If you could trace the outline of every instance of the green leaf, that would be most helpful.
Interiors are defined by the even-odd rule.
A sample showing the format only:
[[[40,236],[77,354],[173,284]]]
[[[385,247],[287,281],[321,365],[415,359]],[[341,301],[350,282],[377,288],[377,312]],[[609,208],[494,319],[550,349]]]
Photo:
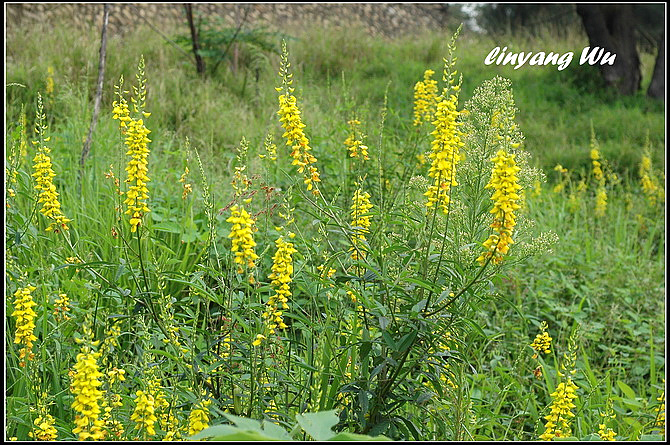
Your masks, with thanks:
[[[212,441],[277,441],[284,440],[286,439],[274,437],[255,431],[246,431],[230,425],[217,425],[208,428],[189,438],[189,440],[199,440],[206,439]]]
[[[621,381],[617,381],[617,385],[621,390],[626,397],[634,401],[636,398],[635,393],[630,386],[629,386],[625,383]]]
[[[333,441],[390,441],[390,439],[382,435],[378,436],[371,436],[352,433],[346,432],[342,432],[326,440]]]
[[[645,434],[640,436],[639,441],[657,441],[661,442],[664,441],[663,436],[662,436],[658,434]]]
[[[179,361],[177,357],[165,351],[160,350],[156,349],[150,349],[145,352],[155,353],[154,354],[165,356],[175,362]]]
[[[361,344],[360,348],[359,353],[361,360],[362,360],[366,359],[371,351],[372,347],[372,343],[369,341],[363,341]]]
[[[398,352],[403,352],[411,346],[416,338],[418,334],[419,333],[415,330],[405,335],[400,341],[398,347]]]
[[[227,419],[235,424],[239,428],[245,430],[260,432],[262,431],[262,428],[260,422],[256,420],[243,417],[241,417],[226,413],[223,414]]]
[[[287,431],[281,427],[271,422],[264,421],[262,425],[264,433],[272,437],[277,438],[281,440],[286,440],[288,441],[292,439]]]
[[[388,331],[383,331],[382,334],[384,341],[392,350],[397,351],[397,346],[390,334],[389,335]]]
[[[336,410],[330,410],[321,412],[300,414],[296,415],[296,419],[302,428],[313,438],[318,441],[327,440],[334,436],[336,434],[331,429],[338,423],[339,419],[336,413]]]
[[[181,232],[181,226],[175,222],[167,221],[152,226],[152,229],[156,231],[160,231],[164,232],[180,234]]]

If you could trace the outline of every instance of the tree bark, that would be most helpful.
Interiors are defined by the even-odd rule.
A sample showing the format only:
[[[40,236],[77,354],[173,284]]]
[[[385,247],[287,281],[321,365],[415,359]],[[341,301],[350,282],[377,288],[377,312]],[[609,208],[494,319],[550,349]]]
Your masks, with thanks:
[[[617,55],[614,65],[599,65],[600,72],[607,84],[616,88],[622,95],[630,95],[635,93],[639,90],[641,80],[640,61],[637,50],[634,26],[635,18],[632,5],[619,4],[615,5],[597,4],[598,5],[578,4],[576,9],[581,18],[592,48],[597,46]]]
[[[665,32],[661,37],[654,69],[650,85],[647,91],[647,96],[658,99],[665,99]]]
[[[101,101],[103,88],[105,69],[106,54],[107,34],[107,30],[109,19],[110,4],[105,3],[104,6],[103,19],[101,35],[101,43],[99,55],[99,66],[96,93],[94,103],[94,107],[92,119],[89,129],[88,135],[83,147],[80,159],[80,175],[83,171],[84,163],[90,152],[92,141],[92,136],[97,124]]]
[[[205,71],[205,63],[202,57],[199,53],[199,44],[197,32],[193,19],[192,4],[184,4],[185,9],[190,29],[192,39],[193,47],[193,51],[195,56],[197,72],[201,75],[204,75]]]

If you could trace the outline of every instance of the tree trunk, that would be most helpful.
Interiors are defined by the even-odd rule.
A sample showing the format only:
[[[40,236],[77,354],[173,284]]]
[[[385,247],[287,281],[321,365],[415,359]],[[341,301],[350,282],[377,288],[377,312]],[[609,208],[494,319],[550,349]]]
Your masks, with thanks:
[[[616,88],[622,95],[630,95],[636,93],[640,87],[641,77],[639,56],[637,50],[634,26],[635,22],[632,5],[619,4],[615,5],[598,4],[596,5],[578,4],[576,9],[581,18],[592,48],[597,46],[617,55],[614,65],[598,65],[606,84]]]
[[[99,54],[99,68],[98,73],[96,95],[95,95],[93,115],[86,141],[85,141],[80,159],[80,177],[83,172],[85,161],[88,156],[89,155],[92,143],[92,136],[97,124],[101,101],[104,81],[106,56],[107,30],[109,19],[110,4],[105,3],[104,6],[103,19],[101,35],[101,44]]]
[[[195,56],[197,72],[201,75],[204,75],[205,71],[205,63],[202,57],[199,53],[199,42],[196,28],[193,19],[192,4],[184,4],[185,9],[192,39],[193,51]]]
[[[647,91],[647,95],[652,98],[661,99],[665,99],[665,33],[661,37],[654,69],[650,85]]]

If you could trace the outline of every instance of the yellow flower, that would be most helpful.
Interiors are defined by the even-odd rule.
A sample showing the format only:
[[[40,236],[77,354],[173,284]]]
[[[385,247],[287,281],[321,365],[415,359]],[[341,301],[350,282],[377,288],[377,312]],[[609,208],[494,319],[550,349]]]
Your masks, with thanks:
[[[311,149],[308,138],[305,135],[303,129],[305,126],[300,117],[301,113],[297,105],[297,100],[291,93],[295,90],[290,86],[292,83],[292,75],[289,71],[290,64],[288,61],[288,54],[285,41],[283,41],[282,46],[281,65],[279,74],[282,78],[282,87],[276,88],[278,92],[283,92],[279,97],[279,111],[280,121],[285,131],[282,137],[286,139],[286,145],[292,148],[291,157],[293,158],[292,165],[297,165],[299,173],[303,174],[303,181],[306,185],[308,191],[312,191],[315,196],[319,194],[318,188],[314,188],[314,183],[320,182],[319,172],[315,164],[317,160],[311,153]]]
[[[234,170],[233,177],[231,181],[231,185],[235,191],[235,197],[243,195],[248,189],[252,183],[245,173],[247,166],[247,162],[248,142],[245,137],[242,137],[239,148],[237,149],[236,164]]]
[[[559,183],[554,186],[553,191],[555,193],[559,193],[563,191],[565,187],[566,183],[569,178],[569,171],[560,164],[557,164],[554,168],[554,170],[560,173]]]
[[[47,76],[45,88],[45,92],[47,95],[51,95],[53,93],[54,89],[54,80],[53,78],[54,70],[52,66],[48,66],[47,71]]]
[[[43,108],[41,95],[38,92],[38,104],[35,130],[39,135],[39,140],[32,143],[38,146],[36,155],[33,160],[34,162],[34,172],[32,175],[35,179],[36,183],[35,188],[38,192],[38,203],[42,203],[41,213],[51,221],[45,231],[53,231],[57,233],[61,230],[69,230],[67,223],[72,220],[66,218],[61,210],[61,206],[58,197],[59,195],[53,182],[55,174],[52,168],[52,163],[49,156],[50,150],[45,144],[50,138],[45,136],[45,132],[47,128],[44,122],[46,116],[43,112]]]
[[[456,167],[460,159],[459,150],[464,144],[459,137],[463,134],[456,127],[460,124],[455,121],[459,114],[456,110],[457,96],[451,95],[449,100],[443,100],[438,103],[434,124],[436,129],[431,133],[435,138],[432,143],[429,157],[431,164],[428,175],[434,180],[425,195],[428,199],[426,206],[430,208],[436,205],[446,214],[450,200],[450,190],[452,186],[458,185],[456,181]]]
[[[604,179],[603,172],[601,167],[601,163],[599,162],[600,156],[600,151],[596,148],[592,148],[590,154],[592,161],[592,169],[594,176],[597,181],[600,181]],[[598,146],[593,146],[596,147]]]
[[[130,419],[137,423],[139,429],[146,429],[147,435],[152,436],[156,434],[154,424],[158,418],[155,415],[155,404],[154,397],[150,394],[145,393],[144,391],[138,390],[136,393],[136,407]]]
[[[607,204],[607,195],[605,185],[606,180],[602,168],[600,161],[601,157],[600,152],[598,148],[598,144],[593,127],[591,127],[590,157],[592,161],[592,172],[594,177],[598,184],[596,192],[596,196],[595,217],[601,217],[605,215]]]
[[[545,431],[540,437],[540,439],[549,441],[556,437],[569,437],[571,434],[570,421],[574,414],[571,410],[577,406],[572,402],[578,397],[575,392],[578,388],[569,377],[566,382],[561,382],[551,396],[553,400],[550,406],[550,414],[544,417],[547,421],[545,425]]]
[[[653,170],[650,151],[650,145],[649,136],[647,135],[645,146],[639,169],[639,174],[643,191],[650,205],[654,207],[658,201],[664,203],[664,191],[663,187],[659,185],[659,182]]]
[[[188,166],[186,166],[184,172],[181,176],[178,182],[182,183],[183,187],[182,194],[182,199],[184,200],[187,198],[188,194],[192,192],[192,186],[191,184],[187,182],[187,176],[190,172]]]
[[[192,410],[189,416],[189,435],[194,435],[208,427],[209,420],[209,412],[208,407],[212,402],[209,400],[205,400],[198,404],[194,410]]]
[[[266,310],[263,314],[263,317],[266,321],[269,334],[274,334],[276,329],[285,329],[287,326],[284,322],[282,315],[284,310],[289,309],[288,302],[289,298],[292,294],[290,287],[293,271],[292,255],[297,252],[293,244],[284,240],[283,235],[275,241],[277,249],[273,259],[272,273],[268,276],[271,280],[271,285],[275,288],[275,293],[269,299],[266,305]],[[257,337],[256,341],[262,341],[261,337]]]
[[[350,127],[350,133],[344,143],[346,148],[349,152],[349,157],[359,158],[362,160],[369,160],[368,153],[368,147],[363,144],[364,135],[360,132],[359,127],[362,123],[356,119],[348,120],[348,124]]]
[[[600,415],[603,419],[603,423],[599,424],[599,429],[597,433],[601,440],[616,441],[615,436],[618,434],[611,429],[612,428],[607,427],[607,423],[608,419],[613,419],[617,417],[613,410],[612,404],[612,400],[608,399],[607,403],[607,407],[605,412],[600,412]]]
[[[232,338],[230,334],[227,334],[223,339],[223,351],[221,352],[221,356],[225,358],[230,356],[230,354],[232,350]]]
[[[116,368],[117,367],[113,367],[112,369],[107,372],[107,374],[110,385],[115,383],[117,381],[125,381],[125,370]]]
[[[542,352],[549,355],[552,340],[547,331],[547,323],[543,320],[540,327],[541,333],[537,335],[535,339],[530,346],[534,349],[535,353],[532,358],[537,358],[539,353]]]
[[[37,304],[33,301],[31,293],[37,288],[33,286],[26,286],[28,287],[18,289],[14,294],[15,298],[14,303],[14,310],[11,316],[16,318],[16,329],[14,343],[24,345],[19,352],[19,365],[24,367],[27,361],[34,359],[34,354],[32,353],[33,343],[38,338],[34,335],[36,312],[32,309]]]
[[[598,435],[602,441],[617,441],[614,437],[618,434],[612,430],[613,429],[607,427],[606,424],[599,424],[599,428]]]
[[[357,260],[365,258],[366,252],[365,244],[366,240],[365,234],[369,233],[369,229],[371,225],[371,216],[369,213],[373,206],[370,202],[370,196],[368,192],[363,192],[360,188],[355,191],[353,198],[353,202],[351,206],[351,226],[353,230],[352,239],[353,246],[349,250],[351,253],[352,259]]]
[[[74,420],[76,427],[72,432],[79,435],[79,440],[85,440],[89,438],[96,440],[102,440],[105,436],[104,423],[99,417],[101,413],[99,402],[102,400],[103,394],[99,388],[102,384],[99,379],[104,376],[98,369],[97,359],[100,357],[100,353],[94,353],[89,351],[85,346],[77,356],[77,361],[74,367],[74,377],[70,389],[75,397],[72,407],[77,413]]]
[[[563,167],[561,164],[557,164],[554,168],[554,170],[558,172],[563,174],[567,174],[568,173],[568,169]]]
[[[413,125],[418,126],[425,122],[429,122],[433,120],[438,99],[438,90],[437,81],[430,78],[436,73],[431,69],[424,71],[424,80],[416,83],[414,89],[414,120]]]
[[[272,134],[268,133],[266,136],[264,143],[264,147],[268,155],[263,154],[259,154],[259,158],[264,159],[267,157],[270,161],[275,162],[277,159],[277,149],[276,144],[273,143],[273,139]]]
[[[126,194],[126,198],[123,203],[128,206],[125,213],[131,216],[130,221],[131,231],[135,232],[142,222],[142,218],[144,214],[150,211],[146,203],[149,193],[146,185],[150,180],[147,175],[148,171],[148,156],[149,154],[148,143],[152,141],[146,136],[151,132],[145,127],[142,119],[131,119],[127,125],[125,145],[129,148],[126,154],[131,157],[126,167],[127,177],[125,182],[129,184],[129,188]]]
[[[70,311],[69,303],[69,298],[65,293],[61,293],[55,300],[54,309],[54,314],[57,321],[66,320],[70,319],[70,316],[66,313]]]
[[[143,216],[150,211],[147,205],[149,195],[147,184],[150,180],[148,176],[148,157],[149,153],[148,144],[152,141],[147,137],[151,131],[147,129],[142,118],[131,117],[127,101],[124,97],[123,84],[123,76],[120,77],[119,85],[115,85],[117,100],[113,102],[113,119],[118,119],[121,132],[125,137],[124,143],[128,149],[126,153],[130,158],[126,167],[127,177],[125,181],[129,186],[124,202],[127,206],[125,214],[130,215],[131,232],[135,232],[142,223]],[[138,72],[137,79],[140,87],[133,87],[135,96],[131,98],[134,113],[139,116],[147,117],[151,114],[144,111],[146,99],[146,79],[144,75],[144,60],[142,56],[138,65]]]
[[[37,417],[34,422],[35,428],[34,435],[32,431],[28,433],[29,437],[33,437],[37,440],[44,441],[52,441],[57,439],[57,431],[54,426],[55,420],[52,415],[46,414],[46,415]]]
[[[656,400],[661,403],[653,410],[657,413],[655,422],[654,427],[660,429],[660,434],[665,437],[665,417],[666,413],[665,406],[665,393],[663,390],[660,395]],[[662,381],[665,383],[665,380]]]
[[[232,238],[232,251],[235,255],[234,261],[238,266],[237,273],[243,273],[243,266],[245,265],[249,268],[255,268],[254,260],[258,259],[258,255],[253,251],[256,244],[253,238],[253,229],[254,219],[247,213],[245,209],[234,205],[231,209],[231,215],[226,221],[233,224],[228,238]]]
[[[605,215],[607,204],[607,194],[604,186],[599,186],[596,192],[596,201],[595,214],[597,217],[601,217]]]
[[[253,346],[259,346],[262,342],[262,341],[266,339],[266,337],[265,336],[261,334],[257,334],[257,336],[255,340],[252,343]]]
[[[509,251],[509,246],[514,243],[512,236],[513,230],[516,223],[514,212],[521,207],[517,204],[520,198],[518,192],[521,188],[516,174],[521,170],[516,165],[513,154],[508,154],[503,150],[499,150],[492,160],[495,164],[492,173],[491,179],[485,188],[493,188],[494,192],[491,198],[494,202],[493,208],[490,212],[494,214],[494,221],[491,225],[497,233],[490,236],[483,244],[486,250],[477,260],[483,266],[489,257],[493,256],[492,260],[493,264],[500,264],[505,254]]]
[[[336,270],[337,269],[331,268],[326,269],[326,266],[322,264],[317,267],[317,269],[321,272],[320,276],[322,277],[320,278],[332,278],[336,272]]]

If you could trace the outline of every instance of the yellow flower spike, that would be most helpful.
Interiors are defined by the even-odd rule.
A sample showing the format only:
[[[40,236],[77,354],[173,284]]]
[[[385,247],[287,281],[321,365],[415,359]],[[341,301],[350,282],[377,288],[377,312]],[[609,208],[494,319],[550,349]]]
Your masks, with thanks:
[[[654,425],[654,429],[660,429],[660,434],[665,438],[665,425],[666,416],[665,401],[665,391],[662,391],[660,395],[656,400],[660,403],[654,410],[656,417]],[[663,384],[665,384],[665,379],[663,379]]]
[[[255,260],[259,258],[253,248],[257,245],[253,239],[253,225],[255,221],[246,211],[243,207],[233,206],[231,209],[231,215],[226,221],[232,224],[231,232],[227,237],[232,239],[232,245],[231,250],[235,255],[234,261],[238,266],[237,272],[242,274],[244,265],[249,268],[255,268]]]
[[[520,209],[518,192],[522,188],[516,175],[521,169],[515,165],[515,154],[509,154],[501,149],[491,161],[495,163],[490,180],[485,188],[493,188],[494,192],[491,198],[494,202],[493,209],[489,212],[494,214],[494,220],[491,226],[497,233],[491,235],[482,245],[487,249],[477,260],[481,266],[485,264],[489,257],[494,256],[491,260],[496,265],[501,263],[504,255],[508,253],[510,245],[514,243],[512,236],[513,230],[516,223],[515,211]]]
[[[545,425],[545,431],[539,438],[547,441],[557,437],[569,437],[571,434],[570,421],[575,415],[571,410],[577,406],[572,402],[577,398],[576,391],[578,388],[569,377],[566,382],[561,382],[557,387],[555,392],[551,394],[553,400],[550,406],[550,413],[544,417],[547,421]]]
[[[665,198],[664,194],[664,190],[653,170],[652,164],[649,134],[647,134],[644,149],[639,168],[639,173],[642,190],[650,206],[655,207],[658,202],[663,203]]]
[[[419,126],[424,122],[430,122],[434,119],[438,98],[438,89],[437,82],[431,78],[435,72],[432,70],[426,70],[424,73],[424,80],[416,83],[414,89],[414,126]]]
[[[532,358],[537,358],[539,353],[550,354],[551,350],[550,351],[552,339],[547,332],[548,324],[543,320],[540,327],[541,333],[537,335],[535,339],[530,346],[534,349],[535,353]]]
[[[124,203],[127,207],[125,214],[130,216],[129,221],[131,228],[131,232],[135,233],[142,222],[143,216],[150,211],[147,202],[149,195],[147,184],[150,180],[148,176],[148,158],[149,152],[148,145],[151,141],[147,135],[152,132],[146,128],[143,119],[131,117],[127,101],[124,97],[123,84],[123,76],[120,77],[119,85],[115,85],[116,94],[118,99],[113,102],[113,119],[118,119],[121,132],[125,137],[126,153],[130,158],[126,167],[127,177],[125,181],[129,186]],[[149,114],[143,110],[146,99],[146,93],[144,73],[144,61],[142,57],[138,66],[139,73],[137,76],[140,87],[133,87],[135,95],[139,98],[131,98],[134,112],[148,118]]]
[[[370,202],[370,196],[368,192],[364,192],[359,188],[354,193],[351,208],[351,226],[353,230],[352,239],[353,246],[349,249],[352,259],[356,260],[365,258],[366,253],[365,240],[366,242],[365,234],[369,233],[369,229],[371,225],[371,216],[368,212],[374,207]]]
[[[445,83],[442,94],[437,100],[433,121],[434,129],[431,134],[434,138],[431,144],[431,151],[428,157],[432,163],[427,174],[433,181],[424,195],[427,199],[426,206],[430,209],[436,207],[447,215],[449,207],[451,187],[458,185],[456,178],[456,167],[460,160],[459,149],[465,145],[461,139],[464,135],[458,128],[462,123],[456,121],[461,113],[457,111],[458,97],[458,91],[462,78],[456,83],[456,73],[454,69],[456,60],[454,56],[455,48],[455,42],[461,28],[459,27],[449,45],[449,56],[444,61],[443,79]],[[457,94],[449,94],[452,90]]]
[[[360,131],[359,127],[362,123],[356,119],[352,119],[347,122],[350,128],[350,132],[347,138],[344,142],[345,147],[349,153],[349,157],[359,158],[362,161],[369,160],[368,151],[368,147],[362,143],[365,136]]]
[[[64,293],[60,293],[57,299],[55,299],[54,306],[54,314],[57,321],[67,320],[71,318],[67,313],[70,309],[70,305],[68,296]]]
[[[194,435],[208,427],[209,420],[209,412],[208,407],[211,403],[211,400],[206,400],[196,405],[195,409],[193,409],[189,415],[189,435]]]
[[[152,436],[156,434],[154,425],[157,420],[155,413],[155,404],[154,397],[150,394],[145,393],[144,391],[139,390],[135,393],[136,397],[135,400],[136,406],[131,418],[131,420],[137,423],[140,430],[146,430],[147,435]]]
[[[19,352],[19,366],[25,367],[27,361],[34,359],[33,346],[33,342],[38,340],[34,334],[36,313],[32,308],[37,305],[33,300],[31,293],[36,290],[36,287],[31,285],[19,289],[15,292],[14,309],[11,316],[16,318],[16,329],[14,343],[23,345]]]
[[[280,121],[285,131],[282,136],[286,141],[286,145],[291,148],[292,165],[297,165],[299,173],[303,174],[304,182],[308,191],[312,191],[315,196],[319,194],[318,188],[314,188],[314,183],[320,182],[320,175],[318,170],[314,164],[318,161],[311,153],[311,148],[303,130],[305,126],[300,117],[301,113],[297,105],[297,99],[291,94],[294,89],[288,86],[293,82],[290,79],[292,75],[288,71],[290,64],[288,61],[288,54],[285,41],[282,41],[282,50],[280,71],[279,74],[282,78],[283,86],[276,90],[284,93],[279,96],[279,110],[277,113],[280,117]]]
[[[283,322],[282,311],[289,308],[287,303],[292,294],[290,288],[290,283],[292,282],[293,266],[292,258],[293,254],[297,252],[293,244],[285,240],[281,235],[275,242],[277,249],[273,258],[272,272],[269,276],[270,280],[275,292],[268,300],[266,304],[266,310],[263,314],[263,319],[266,320],[269,334],[274,334],[276,328],[283,329],[289,327]],[[253,344],[257,347],[266,337],[259,333]]]
[[[427,198],[426,206],[430,208],[437,206],[444,214],[448,213],[451,186],[459,185],[456,181],[456,166],[460,160],[459,149],[465,145],[461,140],[462,133],[456,128],[461,124],[456,122],[459,113],[456,111],[457,99],[453,94],[449,100],[443,100],[438,103],[433,123],[435,130],[431,133],[435,138],[431,144],[431,151],[428,157],[431,161],[428,176],[434,179],[425,194]]]
[[[45,230],[57,233],[61,230],[69,230],[67,223],[72,220],[66,218],[61,210],[61,205],[58,199],[59,195],[53,182],[55,175],[49,155],[51,150],[45,144],[50,138],[45,136],[45,132],[47,128],[44,122],[45,116],[43,110],[42,97],[38,92],[38,103],[37,107],[35,131],[39,136],[40,141],[32,141],[34,145],[38,145],[38,150],[36,155],[33,160],[34,164],[34,172],[32,175],[35,179],[36,184],[35,188],[38,192],[38,203],[42,204],[40,212],[51,221],[49,225]]]
[[[81,353],[77,355],[77,361],[74,367],[75,371],[72,384],[70,388],[75,398],[72,407],[76,413],[74,422],[76,426],[73,430],[73,433],[78,434],[79,440],[85,440],[90,438],[94,440],[101,440],[105,438],[104,422],[99,417],[101,413],[101,408],[99,404],[102,400],[103,394],[99,388],[102,384],[100,379],[104,376],[98,369],[97,359],[100,357],[100,353],[95,353],[88,351],[88,347],[84,346]]]
[[[34,438],[40,441],[52,441],[57,439],[57,431],[54,426],[55,420],[52,415],[47,414],[45,415],[41,415],[36,418],[34,422],[35,429],[35,433],[31,432],[28,433],[29,437]]]

